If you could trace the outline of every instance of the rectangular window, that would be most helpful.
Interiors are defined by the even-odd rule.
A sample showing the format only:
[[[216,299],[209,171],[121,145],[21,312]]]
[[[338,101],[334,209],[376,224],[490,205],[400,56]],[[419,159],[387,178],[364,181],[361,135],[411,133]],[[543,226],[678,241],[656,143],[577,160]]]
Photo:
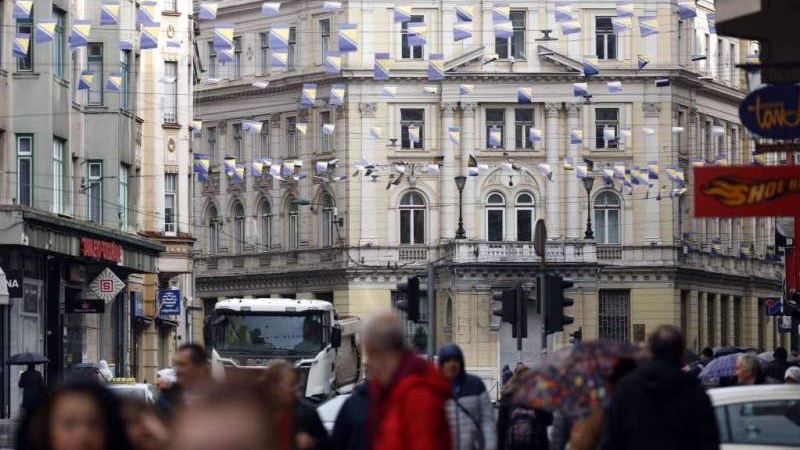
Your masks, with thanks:
[[[231,156],[235,157],[238,164],[242,159],[242,126],[239,122],[238,124],[232,124],[232,152]]]
[[[424,244],[424,234],[425,210],[420,208],[421,209],[400,209],[400,238],[401,244]]]
[[[87,66],[89,71],[94,71],[94,76],[88,92],[88,105],[103,105],[103,77],[103,43],[88,43],[87,60]]]
[[[53,53],[53,74],[58,77],[63,79],[64,77],[65,32],[66,14],[63,10],[57,8],[53,8],[53,17],[55,20],[55,26],[52,45]],[[35,41],[31,40],[31,44]]]
[[[164,181],[164,229],[165,233],[176,233],[177,229],[177,180],[178,174],[174,173],[166,173]]]
[[[286,119],[286,130],[287,156],[291,158],[297,157],[297,135],[296,118],[291,117]]]
[[[72,103],[80,103],[78,93],[79,93],[78,88],[77,90],[80,73],[79,52],[71,52],[72,72],[71,84],[72,92]]]
[[[401,120],[401,149],[424,149],[424,125],[425,109],[414,109],[404,108],[400,110]]]
[[[511,11],[510,14],[513,30],[513,35],[509,38],[495,38],[495,51],[500,59],[510,59],[510,57],[516,59],[525,59],[525,43],[526,15],[525,11]],[[511,50],[509,58],[509,44]]]
[[[217,78],[217,53],[214,47],[213,42],[207,42],[208,50],[208,78]]]
[[[424,22],[424,15],[412,15],[408,22],[403,22],[401,28],[401,42],[402,48],[401,55],[402,59],[423,59],[423,46],[410,46],[408,42],[408,23],[412,22],[415,23],[420,23]]]
[[[615,60],[617,57],[617,36],[614,32],[611,17],[595,17],[595,26],[596,54],[599,60]]]
[[[288,70],[295,70],[296,68],[296,33],[296,27],[290,27],[289,30],[288,55],[287,56],[287,66]]]
[[[326,153],[332,151],[332,147],[333,135],[327,134],[321,131],[325,124],[331,124],[331,111],[324,111],[319,113],[319,124],[317,130],[320,136],[320,146],[319,153]]]
[[[736,53],[736,46],[733,42],[730,46],[729,71],[730,83],[735,86],[738,85],[737,71],[738,57]]]
[[[52,212],[56,214],[64,214],[64,208],[64,154],[65,142],[59,138],[53,137],[53,146],[52,185],[53,192],[52,197]]]
[[[319,21],[320,35],[321,60],[321,64],[324,64],[326,58],[330,50],[331,34],[330,19],[324,19]]]
[[[299,226],[299,221],[298,212],[295,210],[289,212],[289,250],[296,250],[299,246],[298,242]]]
[[[233,74],[233,78],[237,79],[241,78],[241,67],[242,45],[242,37],[234,37],[233,41],[234,47],[234,55]]]
[[[267,75],[270,71],[270,66],[271,58],[269,42],[269,32],[268,31],[260,33],[261,62],[261,71],[262,75]]]
[[[531,242],[533,239],[533,209],[518,209],[516,211],[516,216],[517,222],[516,226],[517,234],[517,242]]]
[[[489,209],[487,212],[487,240],[490,242],[502,242],[504,239],[504,209]]]
[[[118,200],[120,208],[119,216],[120,222],[120,230],[127,230],[129,221],[129,186],[130,166],[121,163],[119,170],[119,190],[118,194],[119,198]]]
[[[533,142],[529,140],[530,131],[534,126],[534,113],[533,109],[515,109],[515,145],[516,149],[533,149]]]
[[[32,206],[33,196],[33,136],[31,135],[17,135],[16,139],[17,153],[17,196],[18,204],[26,206]]]
[[[713,63],[715,68],[717,68],[717,73],[715,77],[721,80],[723,79],[722,69],[724,66],[724,48],[722,39],[718,39],[717,42],[716,55],[716,59]]]
[[[103,165],[102,161],[88,161],[87,185],[86,189],[88,204],[88,221],[94,222],[99,224],[102,223],[103,201]]]
[[[27,57],[23,58],[16,58],[16,68],[18,72],[29,72],[33,71],[33,50],[35,45],[34,43],[33,20],[32,22],[33,15],[32,13],[29,19],[17,19],[16,24],[16,32],[21,33],[28,34],[31,38],[28,50]]]
[[[500,149],[504,148],[505,126],[505,109],[486,109],[486,149],[494,148],[495,149],[500,148]]]
[[[710,48],[711,40],[709,34],[705,34],[704,43],[704,53],[703,53],[706,57],[705,62],[704,60],[705,66],[705,74],[710,76],[711,72],[711,59]]]
[[[217,162],[217,157],[216,134],[216,127],[207,127],[207,151],[210,162],[213,163]]]
[[[270,154],[270,121],[263,121],[261,130],[260,135],[260,156],[263,158],[268,158]]]
[[[333,208],[329,207],[325,207],[323,210],[323,216],[322,220],[323,226],[322,235],[322,241],[323,247],[332,247],[334,242],[335,231],[334,220],[334,215]]]
[[[164,61],[164,123],[177,124],[177,69],[178,66],[176,61]]]
[[[607,148],[612,149],[618,147],[619,117],[619,109],[615,108],[595,108],[595,116],[596,148],[601,149]],[[606,128],[613,129],[614,139],[606,140],[604,135],[604,131]]]
[[[164,0],[164,11],[174,12],[177,11],[177,0]]]
[[[629,342],[630,316],[630,291],[626,290],[601,290],[599,302],[599,338],[624,342]]]
[[[130,58],[131,52],[127,50],[120,51],[120,75],[121,79],[120,96],[120,108],[124,110],[129,110],[130,108],[129,102],[130,82],[129,74],[130,72]]]

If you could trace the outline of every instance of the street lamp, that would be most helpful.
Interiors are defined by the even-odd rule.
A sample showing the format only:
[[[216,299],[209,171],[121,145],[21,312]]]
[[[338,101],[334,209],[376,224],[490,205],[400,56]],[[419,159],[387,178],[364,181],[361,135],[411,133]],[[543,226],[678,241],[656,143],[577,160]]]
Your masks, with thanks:
[[[454,178],[459,194],[459,214],[458,227],[456,232],[455,239],[466,239],[465,230],[463,224],[463,190],[465,186],[466,180],[466,176],[460,175]]]
[[[594,181],[594,177],[588,176],[583,178],[583,182],[585,189],[587,193],[587,222],[585,234],[585,239],[589,240],[594,238],[594,234],[592,229],[591,214],[591,192],[593,187]]]

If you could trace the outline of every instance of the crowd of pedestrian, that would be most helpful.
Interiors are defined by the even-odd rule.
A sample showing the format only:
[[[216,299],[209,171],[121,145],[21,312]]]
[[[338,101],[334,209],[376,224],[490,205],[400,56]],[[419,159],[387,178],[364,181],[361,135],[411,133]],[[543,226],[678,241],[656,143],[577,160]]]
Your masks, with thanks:
[[[416,355],[406,344],[398,317],[385,313],[368,321],[362,333],[367,364],[366,380],[357,385],[342,406],[329,435],[313,405],[300,395],[299,375],[289,361],[273,361],[259,380],[234,380],[224,384],[213,382],[204,348],[194,344],[183,345],[175,354],[174,369],[159,370],[156,384],[161,393],[155,406],[115,396],[97,380],[73,379],[46,394],[41,374],[31,367],[22,375],[24,418],[18,430],[16,450],[417,450],[440,449],[465,450],[587,450],[666,449],[709,450],[719,448],[717,422],[709,398],[697,377],[715,358],[712,349],[705,349],[693,365],[685,366],[685,342],[679,330],[669,326],[659,327],[648,340],[648,360],[618,359],[608,377],[608,403],[579,418],[524,404],[514,394],[519,383],[530,379],[531,369],[519,363],[514,370],[504,366],[498,409],[493,403],[482,378],[470,373],[462,350],[452,343],[440,348],[436,365]],[[786,349],[778,348],[772,361],[765,364],[752,352],[734,355],[736,384],[747,385],[775,382],[800,383],[800,368],[789,364]]]

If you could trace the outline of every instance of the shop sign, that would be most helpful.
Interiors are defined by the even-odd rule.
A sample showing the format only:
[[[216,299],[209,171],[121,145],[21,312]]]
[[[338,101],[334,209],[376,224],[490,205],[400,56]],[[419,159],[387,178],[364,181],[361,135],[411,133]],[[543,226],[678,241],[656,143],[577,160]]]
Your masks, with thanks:
[[[105,303],[103,300],[85,299],[67,299],[65,303],[65,312],[71,314],[101,314],[105,312]]]
[[[122,247],[119,245],[112,242],[99,240],[90,238],[81,238],[80,243],[80,255],[90,258],[118,263],[122,262]]]
[[[770,298],[765,301],[765,314],[768,316],[780,316],[782,312],[782,303],[781,299],[774,298]]]
[[[6,280],[9,296],[11,298],[19,298],[23,297],[23,272],[20,270],[10,270],[5,272]]]
[[[180,315],[180,306],[181,290],[161,290],[159,293],[159,315],[160,317],[172,315]]]
[[[695,217],[738,217],[797,216],[800,203],[800,166],[736,166],[732,167],[694,167],[695,191]]]
[[[785,85],[771,85],[757,90],[748,95],[740,104],[739,112],[740,118],[745,127],[753,133],[764,138],[781,139],[794,139],[800,137],[800,87],[790,84]]]
[[[792,333],[792,316],[780,316],[778,322],[778,331],[781,333]]]
[[[90,283],[89,287],[98,297],[107,303],[113,300],[120,291],[126,287],[125,283],[116,276],[109,268],[106,268]]]
[[[131,292],[131,296],[132,300],[134,316],[135,318],[144,317],[144,307],[143,292]]]

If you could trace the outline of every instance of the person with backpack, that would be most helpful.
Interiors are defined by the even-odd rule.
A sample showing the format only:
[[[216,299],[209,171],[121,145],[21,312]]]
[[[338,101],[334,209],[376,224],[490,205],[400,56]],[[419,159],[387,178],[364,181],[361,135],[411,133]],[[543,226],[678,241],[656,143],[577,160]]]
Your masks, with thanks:
[[[524,366],[518,366],[511,380],[504,386],[500,404],[497,426],[498,444],[498,450],[548,450],[549,444],[547,429],[553,422],[553,414],[546,411],[512,404],[513,388],[516,381],[531,369]]]
[[[449,344],[442,347],[439,353],[438,362],[440,369],[445,377],[450,381],[453,391],[453,398],[447,402],[447,412],[451,433],[453,437],[453,450],[497,450],[497,441],[494,414],[489,396],[483,381],[479,377],[466,373],[463,352],[456,344]]]

